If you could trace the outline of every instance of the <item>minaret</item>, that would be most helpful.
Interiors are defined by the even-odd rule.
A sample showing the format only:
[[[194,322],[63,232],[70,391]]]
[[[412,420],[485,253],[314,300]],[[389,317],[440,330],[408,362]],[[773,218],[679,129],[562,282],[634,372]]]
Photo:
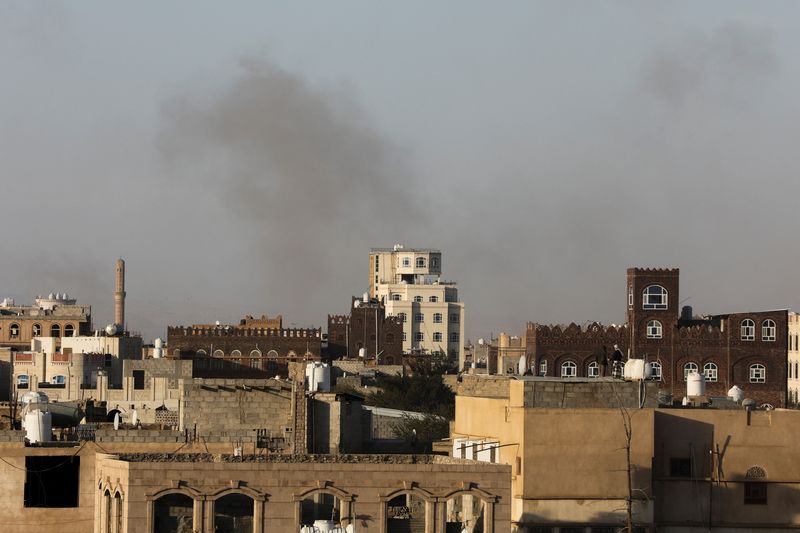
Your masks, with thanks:
[[[125,289],[125,261],[121,258],[116,261],[116,278],[115,301],[115,316],[114,321],[123,331],[125,327],[125,298],[126,294]]]

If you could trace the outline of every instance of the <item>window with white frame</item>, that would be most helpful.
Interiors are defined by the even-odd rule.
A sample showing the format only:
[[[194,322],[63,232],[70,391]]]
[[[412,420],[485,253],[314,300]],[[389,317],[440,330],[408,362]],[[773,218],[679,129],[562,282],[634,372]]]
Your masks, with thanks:
[[[451,333],[449,339],[450,337],[450,342],[459,342],[459,333]]]
[[[764,365],[760,364],[754,364],[749,367],[749,379],[750,383],[765,383],[766,379],[766,369]]]
[[[433,316],[433,322],[436,323],[442,323],[442,321],[443,315],[440,313],[434,313]]]
[[[684,381],[687,381],[689,373],[694,372],[698,372],[698,366],[697,364],[693,362],[689,362],[684,365]]]
[[[391,298],[392,298],[393,301],[401,301],[402,299],[402,295],[399,293],[393,293]]]
[[[545,376],[547,375],[548,367],[547,362],[544,358],[540,361],[539,368],[539,375],[541,376]]]
[[[651,372],[652,370],[651,377],[654,379],[659,379],[659,381],[662,377],[662,367],[660,363],[658,362],[652,362],[651,365]]]
[[[9,326],[9,333],[11,338],[18,338],[20,335],[20,328],[19,324],[13,323]]]
[[[634,304],[634,294],[633,287],[629,285],[628,292],[628,304],[629,308],[632,308]]]
[[[457,313],[454,313],[450,314],[450,322],[453,323],[458,323],[460,320],[460,315]]]
[[[741,340],[751,341],[755,339],[755,324],[753,320],[749,319],[746,319],[741,322],[741,326],[740,330],[741,334]]]
[[[411,263],[411,261],[410,257],[403,257],[402,260],[402,266],[405,267],[410,267]]]
[[[397,315],[400,319],[402,323],[406,323],[407,321],[407,315],[405,312],[401,312],[397,314]]]
[[[416,268],[424,268],[426,263],[426,261],[424,257],[417,257],[416,260]]]
[[[423,302],[423,297],[418,295],[419,296],[415,296],[413,299],[414,302],[419,303]]]
[[[660,321],[656,320],[652,320],[647,323],[646,334],[647,338],[654,339],[662,339],[662,325]]]
[[[599,377],[599,364],[596,362],[592,362],[588,365],[587,369],[587,373],[588,377],[593,378]]]
[[[577,374],[577,365],[571,361],[566,361],[561,366],[561,377],[575,377]]]
[[[438,297],[434,295],[429,297],[429,302],[434,303],[438,302]]]
[[[419,323],[425,322],[424,321],[424,314],[420,313],[416,313],[414,316],[414,322]]]
[[[774,321],[770,319],[762,321],[762,341],[776,341],[776,325]]]
[[[405,342],[407,341],[407,332],[404,331],[402,334],[402,341]]]
[[[665,288],[659,285],[649,285],[643,292],[643,309],[667,309],[668,296]]]
[[[251,350],[250,355],[250,357],[260,357],[262,356],[262,352],[261,351],[256,349],[257,350]]]
[[[422,332],[416,332],[414,336],[414,338],[416,342],[420,342],[424,341],[424,333]]]
[[[706,382],[718,382],[718,368],[716,364],[712,362],[704,363],[703,372]]]
[[[436,342],[442,342],[443,338],[443,334],[440,332],[434,332],[432,338],[433,341]]]
[[[17,376],[17,380],[16,380],[18,389],[19,388],[28,388],[30,380],[29,376],[24,374]]]

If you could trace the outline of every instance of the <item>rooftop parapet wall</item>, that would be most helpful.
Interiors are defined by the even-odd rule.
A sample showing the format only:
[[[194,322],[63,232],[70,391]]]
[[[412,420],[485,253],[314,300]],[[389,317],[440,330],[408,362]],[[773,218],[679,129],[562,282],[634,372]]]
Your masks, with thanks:
[[[294,338],[321,338],[321,328],[287,328],[279,329],[257,328],[225,327],[218,327],[200,328],[176,326],[168,327],[168,337],[173,336],[228,337],[271,337]]]
[[[457,395],[467,396],[493,398],[509,398],[509,385],[513,378],[502,376],[480,375],[463,375],[461,383],[458,384],[457,391]]]
[[[534,344],[551,346],[564,345],[574,346],[579,345],[590,345],[594,346],[605,344],[610,349],[616,344],[625,345],[629,339],[629,330],[627,325],[614,325],[606,326],[595,322],[584,328],[574,323],[565,326],[561,325],[545,325],[532,322],[528,322],[526,330],[526,340],[528,345]]]
[[[515,382],[511,387],[523,387],[523,405],[527,408],[615,408],[622,407],[632,409],[643,407],[658,407],[658,384],[654,382],[631,382],[608,378],[598,378],[581,380],[534,378]]]

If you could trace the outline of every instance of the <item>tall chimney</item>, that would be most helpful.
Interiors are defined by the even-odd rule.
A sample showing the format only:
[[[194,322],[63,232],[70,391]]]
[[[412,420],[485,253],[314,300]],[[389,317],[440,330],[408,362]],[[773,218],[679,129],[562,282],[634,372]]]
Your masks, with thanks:
[[[124,329],[125,325],[125,298],[126,294],[125,289],[125,261],[121,258],[116,261],[116,278],[115,301],[115,315],[114,322]]]

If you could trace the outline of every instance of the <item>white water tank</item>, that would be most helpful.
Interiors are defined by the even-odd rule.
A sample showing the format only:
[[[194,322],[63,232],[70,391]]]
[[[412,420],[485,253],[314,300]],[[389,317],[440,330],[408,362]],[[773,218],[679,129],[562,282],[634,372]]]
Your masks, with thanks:
[[[35,391],[31,391],[26,393],[21,396],[20,401],[24,405],[31,403],[48,403],[49,399],[47,395],[41,392]]]
[[[741,388],[736,385],[732,386],[727,393],[727,397],[733,401],[739,403],[743,400],[744,396],[744,392]]]
[[[525,355],[522,355],[519,360],[518,363],[518,374],[520,375],[524,375],[527,370],[527,359]]]
[[[695,371],[690,371],[687,376],[687,397],[700,396],[705,396],[705,380],[703,375]]]
[[[42,411],[37,409],[27,413],[25,416],[24,425],[26,432],[26,436],[29,442],[33,443],[42,442],[48,442],[52,440],[52,418],[51,413]]]
[[[645,379],[645,362],[641,359],[630,359],[624,363],[623,376],[625,380],[641,380]]]
[[[358,356],[363,359],[364,358],[366,357],[366,349],[362,347],[363,348],[359,348]]]
[[[163,340],[160,338],[156,338],[154,341],[154,347],[157,348],[163,348]]]
[[[316,362],[306,364],[306,377],[308,390],[312,392],[328,392],[331,388],[331,370],[329,365],[323,363]]]

